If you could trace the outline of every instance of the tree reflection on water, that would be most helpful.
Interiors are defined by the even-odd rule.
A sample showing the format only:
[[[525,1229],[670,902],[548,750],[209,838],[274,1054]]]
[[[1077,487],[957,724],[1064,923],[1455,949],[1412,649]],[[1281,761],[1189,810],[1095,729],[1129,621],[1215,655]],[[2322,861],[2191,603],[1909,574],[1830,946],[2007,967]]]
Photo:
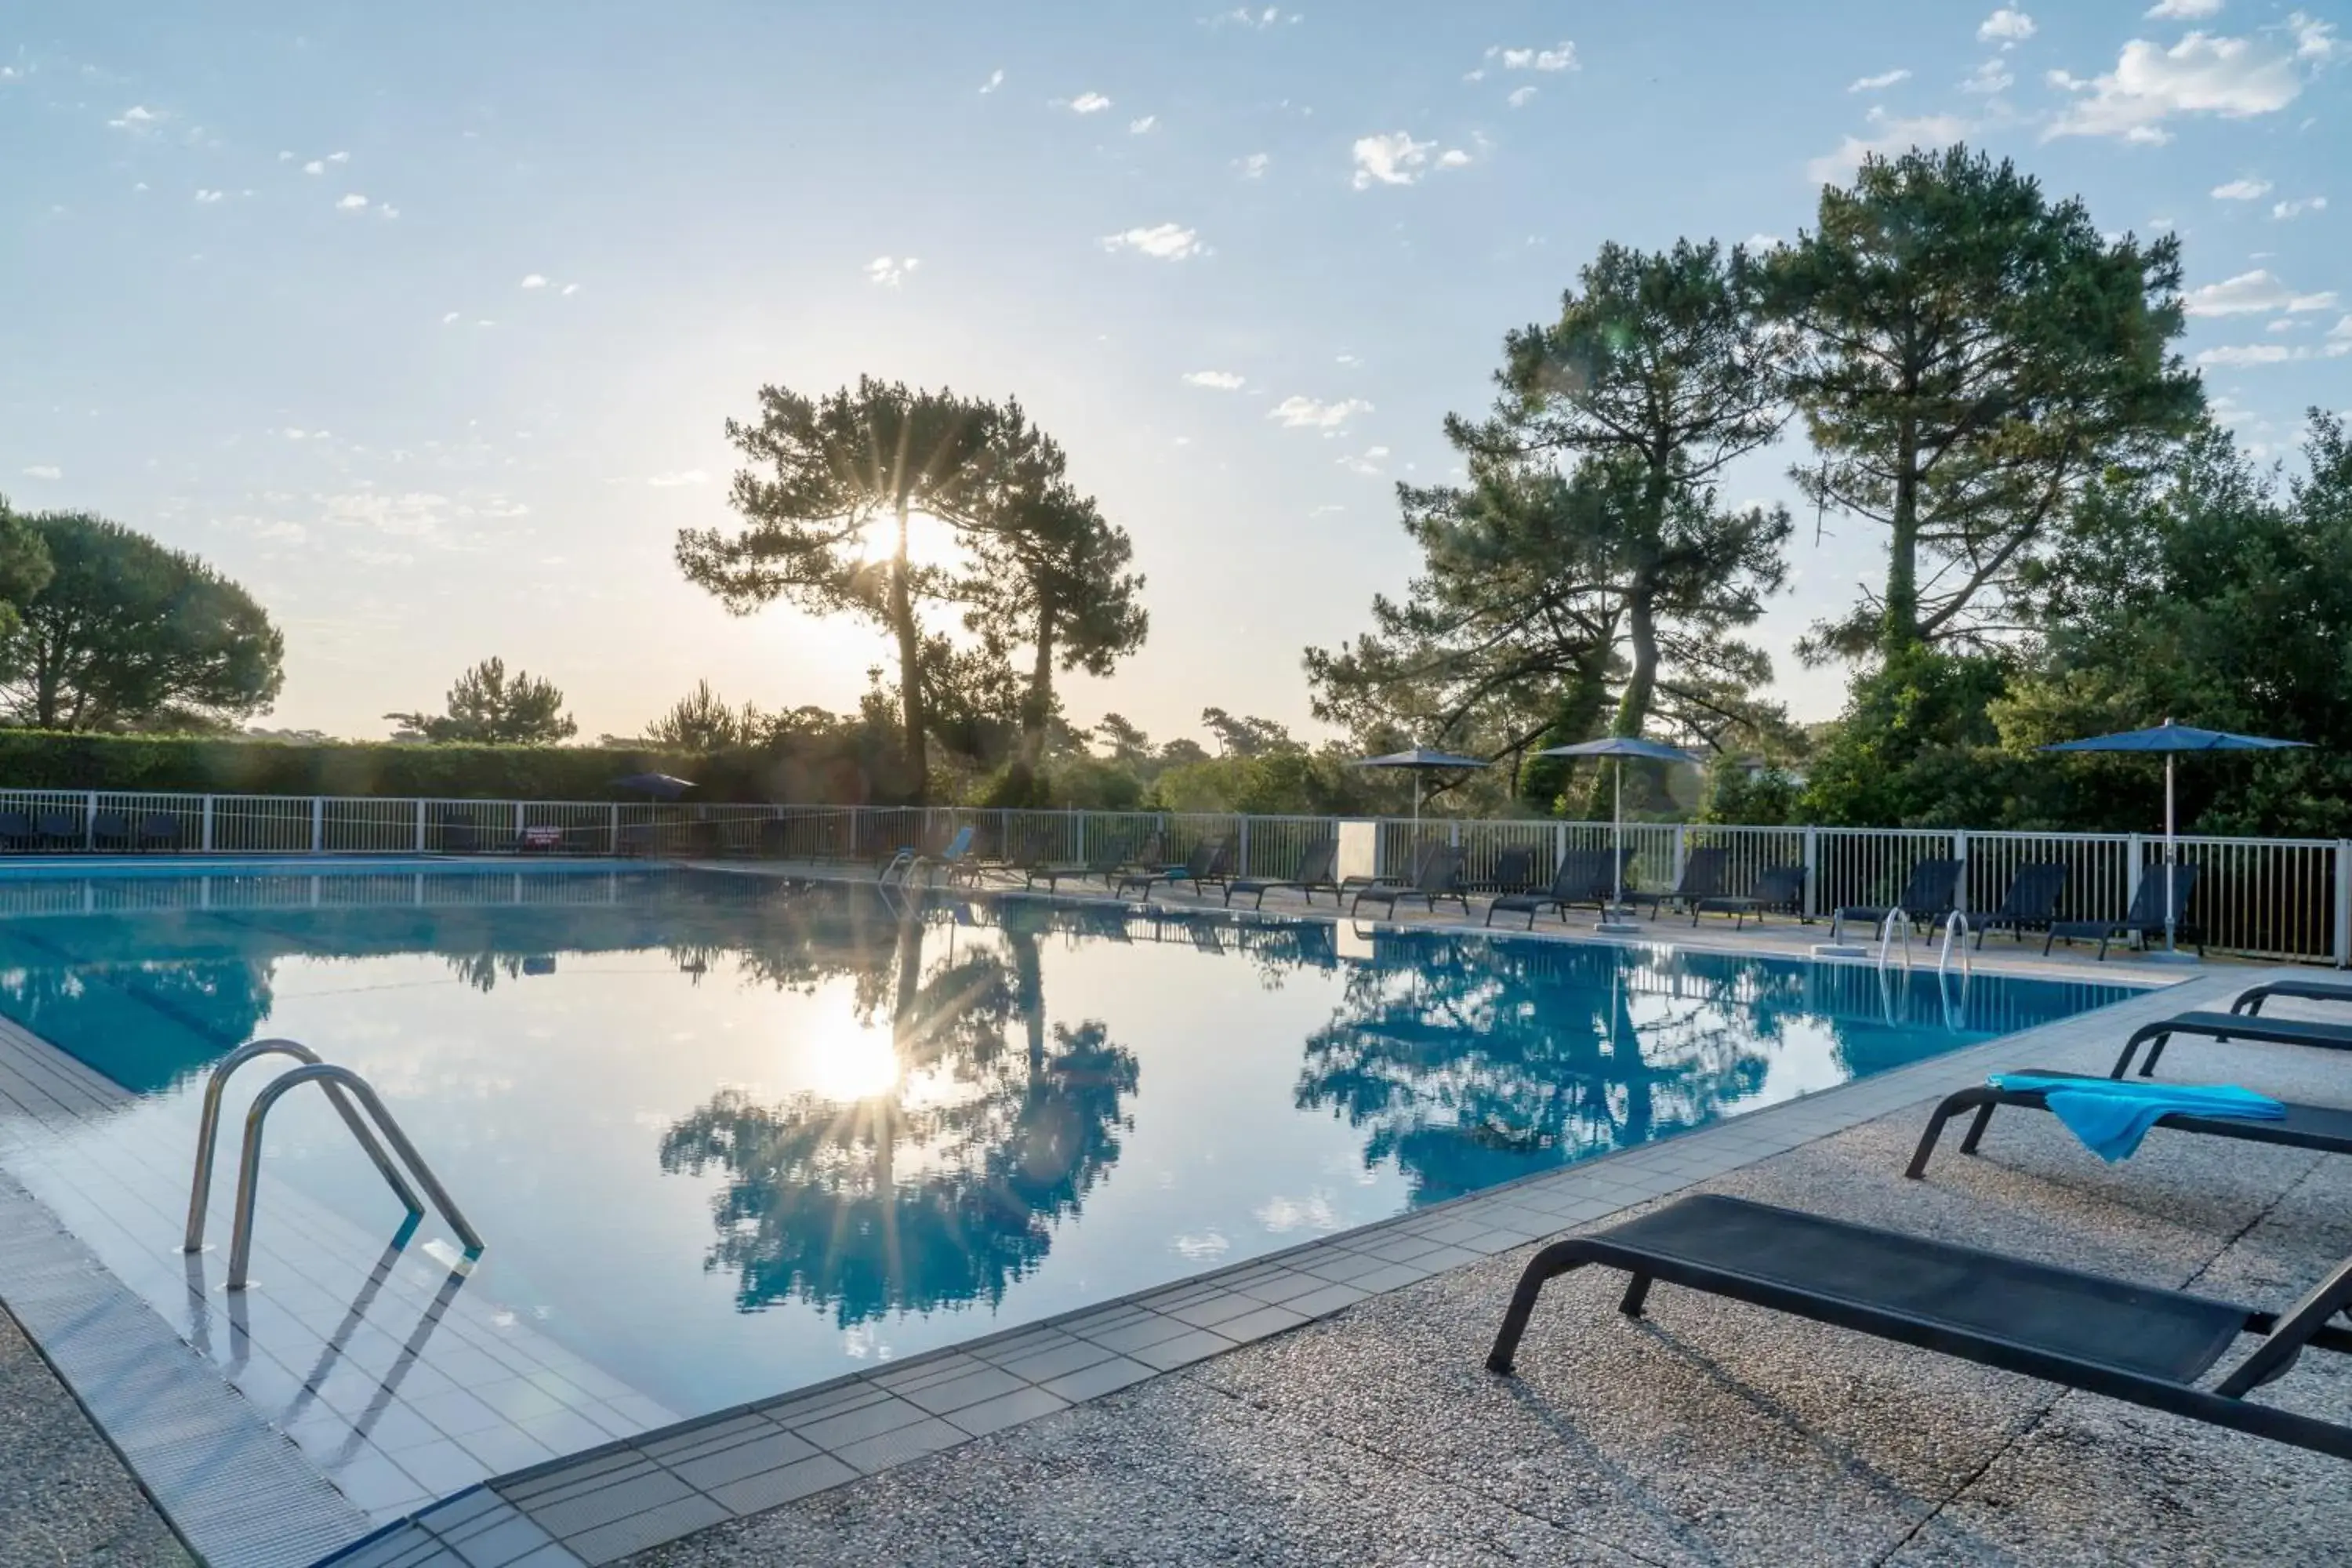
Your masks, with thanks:
[[[803,1091],[772,1105],[727,1089],[668,1130],[659,1153],[665,1171],[726,1175],[712,1205],[717,1234],[705,1267],[735,1274],[739,1309],[751,1311],[793,1298],[829,1310],[842,1326],[976,1300],[993,1303],[1048,1255],[1056,1221],[1072,1213],[1118,1159],[1139,1068],[1098,1021],[1047,1026],[1034,923],[1007,914],[998,948],[971,948],[926,960],[930,930],[917,910],[898,922],[887,950],[867,941],[826,942],[813,926],[806,941],[763,955],[751,966],[772,983],[812,984],[831,957],[855,976],[859,1022],[873,1025],[886,1002],[896,1074],[885,1092],[845,1101]]]

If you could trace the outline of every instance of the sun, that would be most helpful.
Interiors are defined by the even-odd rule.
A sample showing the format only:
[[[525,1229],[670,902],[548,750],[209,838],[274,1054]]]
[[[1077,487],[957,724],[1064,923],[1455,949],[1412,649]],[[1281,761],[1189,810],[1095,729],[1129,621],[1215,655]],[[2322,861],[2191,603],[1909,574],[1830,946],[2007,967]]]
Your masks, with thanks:
[[[908,519],[908,558],[915,567],[951,569],[964,564],[968,555],[954,527],[923,512],[913,512]],[[895,547],[895,523],[886,515],[866,531],[861,559],[875,565],[888,560]]]
[[[889,1028],[864,1029],[852,1024],[814,1043],[808,1059],[810,1088],[821,1096],[835,1101],[857,1100],[888,1093],[898,1085],[902,1068]]]

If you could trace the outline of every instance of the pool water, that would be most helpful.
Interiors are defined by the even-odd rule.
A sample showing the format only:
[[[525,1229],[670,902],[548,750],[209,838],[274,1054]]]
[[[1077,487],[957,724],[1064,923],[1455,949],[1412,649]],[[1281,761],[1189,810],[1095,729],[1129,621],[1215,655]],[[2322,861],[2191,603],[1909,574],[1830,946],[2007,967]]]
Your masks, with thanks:
[[[1286,921],[1245,921],[1011,896],[934,898],[903,910],[866,886],[689,871],[541,871],[527,876],[425,872],[164,879],[0,888],[0,1011],[137,1095],[90,1137],[184,1153],[208,1065],[256,1035],[292,1037],[373,1081],[488,1243],[467,1291],[500,1301],[572,1352],[684,1415],[1088,1304],[2105,1005],[2125,988],[1982,975],[1971,982],[1768,958]],[[356,1225],[390,1236],[400,1212],[324,1103],[298,1093],[271,1115],[265,1170]],[[256,1063],[230,1090],[225,1172],[248,1099],[276,1068]],[[430,1217],[417,1245],[447,1244]]]

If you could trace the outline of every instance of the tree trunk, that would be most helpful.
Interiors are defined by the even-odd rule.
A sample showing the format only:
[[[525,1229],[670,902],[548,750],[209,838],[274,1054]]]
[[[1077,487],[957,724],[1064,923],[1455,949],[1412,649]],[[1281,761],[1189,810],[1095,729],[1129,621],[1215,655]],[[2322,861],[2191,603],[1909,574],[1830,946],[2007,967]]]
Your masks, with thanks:
[[[1640,737],[1654,696],[1659,656],[1656,635],[1654,584],[1644,579],[1633,584],[1625,597],[1629,646],[1630,669],[1610,731],[1612,738]],[[1588,820],[1599,820],[1612,814],[1612,791],[1613,781],[1610,767],[1596,768],[1585,814]],[[1642,798],[1641,774],[1636,775],[1636,805]]]
[[[1881,639],[1882,653],[1890,658],[1917,645],[1920,637],[1916,572],[1918,518],[1918,437],[1916,419],[1906,416],[1901,424]]]
[[[1035,653],[1032,678],[1024,706],[1020,764],[1024,779],[1034,779],[1041,766],[1047,723],[1053,709],[1052,668],[1056,633],[1055,606],[1049,601],[1040,605],[1035,638]]]
[[[891,576],[889,609],[899,653],[903,736],[908,781],[913,800],[919,804],[928,802],[927,724],[920,664],[920,647],[912,607],[908,561],[909,504],[902,496],[897,509],[897,531]]]
[[[1549,725],[1539,738],[1542,747],[1574,743],[1589,739],[1605,704],[1605,677],[1612,645],[1606,637],[1598,637],[1583,653],[1560,698]],[[1569,794],[1574,764],[1560,759],[1531,758],[1518,782],[1522,799],[1544,813],[1553,812]]]

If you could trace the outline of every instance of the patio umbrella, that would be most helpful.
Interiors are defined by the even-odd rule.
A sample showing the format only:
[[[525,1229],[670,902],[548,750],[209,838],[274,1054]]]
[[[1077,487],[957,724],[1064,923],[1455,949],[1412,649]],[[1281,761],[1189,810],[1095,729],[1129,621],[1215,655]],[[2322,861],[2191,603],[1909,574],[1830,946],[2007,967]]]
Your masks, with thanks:
[[[665,800],[675,801],[688,790],[695,787],[692,782],[658,773],[645,773],[613,780],[613,786]]]
[[[2049,744],[2038,749],[2053,752],[2111,752],[2160,753],[2165,756],[2166,913],[2166,953],[2176,953],[2173,878],[2177,856],[2175,798],[2175,762],[2179,753],[2226,751],[2265,751],[2307,747],[2307,742],[2243,735],[2176,724],[2168,718],[2157,727]]]
[[[1426,773],[1481,769],[1490,765],[1485,760],[1421,748],[1355,761],[1350,766],[1409,770],[1414,774],[1414,795],[1413,820],[1417,827],[1421,814],[1422,775]]]
[[[1671,762],[1692,763],[1698,759],[1676,748],[1634,737],[1612,737],[1591,742],[1548,749],[1534,754],[1546,757],[1612,757],[1617,759],[1612,837],[1614,841],[1612,908],[1610,914],[1622,913],[1622,766],[1626,757]]]

